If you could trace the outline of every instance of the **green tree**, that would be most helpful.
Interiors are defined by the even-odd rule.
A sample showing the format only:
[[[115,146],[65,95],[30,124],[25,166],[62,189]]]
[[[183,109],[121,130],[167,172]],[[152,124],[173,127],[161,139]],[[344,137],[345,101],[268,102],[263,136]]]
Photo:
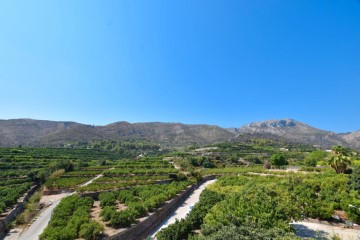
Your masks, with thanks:
[[[288,161],[287,161],[285,156],[282,154],[273,154],[270,159],[271,164],[279,167],[280,166],[288,165]]]
[[[304,162],[307,166],[311,167],[315,167],[319,161],[324,161],[327,156],[327,153],[323,151],[317,150],[318,151],[314,151],[307,155]]]
[[[348,185],[348,189],[350,190],[354,190],[358,192],[360,195],[360,166],[356,166],[358,167],[355,167],[350,177],[349,178]]]
[[[344,173],[347,168],[347,166],[351,164],[351,159],[350,159],[348,151],[344,147],[340,146],[336,146],[332,148],[332,152],[330,157],[328,163],[336,172],[337,173]]]
[[[97,239],[104,229],[104,227],[99,223],[93,220],[90,221],[80,226],[79,236],[85,239],[91,240],[96,239]]]

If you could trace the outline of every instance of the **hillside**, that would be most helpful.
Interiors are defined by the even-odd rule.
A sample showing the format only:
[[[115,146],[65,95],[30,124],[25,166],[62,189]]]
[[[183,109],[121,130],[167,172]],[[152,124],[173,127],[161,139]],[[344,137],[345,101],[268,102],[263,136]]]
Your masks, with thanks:
[[[243,126],[237,129],[229,129],[230,132],[237,134],[235,139],[254,138],[267,138],[286,141],[289,142],[317,145],[328,148],[335,145],[342,145],[357,148],[359,147],[360,134],[355,132],[347,134],[340,134],[315,128],[306,124],[290,119],[283,119],[279,120],[271,120],[251,123]]]
[[[94,126],[70,122],[61,122],[25,119],[16,119],[12,120],[0,120],[0,146],[16,146],[20,145],[29,146],[61,146],[70,142],[77,141],[106,140],[144,139],[167,145],[208,144],[225,141],[232,138],[234,135],[219,127],[206,125],[190,125],[178,123],[161,123],[157,122],[149,123],[136,123],[132,124],[127,122],[118,122],[103,126]]]
[[[360,131],[349,133],[342,133],[338,134],[330,131],[321,130],[295,120],[290,119],[272,120],[251,123],[238,128],[230,128],[226,129],[221,127],[202,124],[193,125],[189,124],[152,122],[146,123],[139,123],[117,122],[102,126],[94,126],[72,122],[50,121],[26,119],[15,119],[11,120],[0,120],[0,146],[63,146],[72,142],[87,142],[93,140],[131,140],[136,139],[147,140],[167,146],[182,146],[192,144],[198,144],[202,145],[222,142],[227,141],[245,141],[255,138],[260,138],[273,139],[288,142],[314,145],[318,145],[324,148],[329,148],[335,144],[360,149]]]

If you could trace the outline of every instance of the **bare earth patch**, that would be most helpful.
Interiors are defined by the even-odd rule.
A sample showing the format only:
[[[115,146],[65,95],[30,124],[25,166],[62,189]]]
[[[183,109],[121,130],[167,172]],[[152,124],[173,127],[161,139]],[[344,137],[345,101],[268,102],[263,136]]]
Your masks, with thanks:
[[[122,228],[118,229],[113,228],[109,226],[108,222],[104,222],[101,217],[100,215],[101,209],[100,205],[100,201],[94,201],[93,208],[92,206],[91,213],[91,218],[101,223],[104,227],[104,234],[107,236],[111,236],[116,234],[125,230],[125,229]],[[121,208],[126,209],[126,205],[120,204],[124,206],[120,206],[117,203],[117,207],[119,210],[119,206]]]
[[[126,205],[121,203],[117,201],[116,207],[118,211],[121,211],[127,209],[127,206]]]
[[[360,231],[357,227],[353,228],[346,228],[340,224],[331,224],[324,221],[312,220],[306,220],[304,221],[296,222],[292,223],[292,225],[296,231],[297,235],[303,238],[310,238],[321,239],[328,238],[335,234],[337,234],[343,240],[355,240],[360,239]]]
[[[62,193],[64,194],[47,195],[42,196],[39,202],[39,204],[43,204],[45,206],[51,205],[54,202],[60,199],[61,199],[67,195],[69,194],[66,193]]]

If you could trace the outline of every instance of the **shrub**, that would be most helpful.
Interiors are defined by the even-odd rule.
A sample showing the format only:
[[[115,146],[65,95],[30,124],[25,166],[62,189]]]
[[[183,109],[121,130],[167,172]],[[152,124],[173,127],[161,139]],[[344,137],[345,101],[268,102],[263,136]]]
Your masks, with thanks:
[[[115,204],[116,200],[115,194],[111,192],[104,192],[99,195],[100,205],[101,207],[108,206],[113,206]]]

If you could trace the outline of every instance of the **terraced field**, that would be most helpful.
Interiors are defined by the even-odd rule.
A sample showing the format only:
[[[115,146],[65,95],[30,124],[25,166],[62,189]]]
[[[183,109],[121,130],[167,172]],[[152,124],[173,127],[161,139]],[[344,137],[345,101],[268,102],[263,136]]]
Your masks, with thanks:
[[[69,172],[56,179],[56,183],[60,184],[64,187],[76,187],[82,181],[89,177],[93,177],[101,173],[101,176],[88,185],[76,189],[85,196],[92,196],[92,198],[84,197],[90,201],[92,207],[86,209],[84,213],[87,216],[91,215],[92,219],[90,218],[79,227],[75,227],[78,218],[77,213],[83,206],[75,204],[71,209],[73,210],[66,215],[62,214],[55,214],[52,218],[49,225],[45,230],[41,238],[46,239],[69,239],[85,237],[82,228],[86,228],[90,223],[91,229],[86,230],[94,233],[94,237],[99,236],[103,230],[106,235],[118,233],[135,224],[162,206],[169,200],[173,198],[192,183],[170,163],[159,158],[144,158],[139,160],[128,160],[120,161],[106,168],[98,168],[92,167],[84,168],[79,171]],[[78,201],[73,195],[61,201],[67,204],[67,202]],[[68,180],[73,183],[65,186],[64,181]],[[59,233],[58,228],[69,230]],[[57,209],[63,207],[60,204]],[[75,228],[78,231],[70,231]]]
[[[62,149],[40,148],[0,148],[0,214],[11,208],[16,203],[18,198],[28,191],[32,185],[40,184],[46,181],[53,172],[59,169],[63,169],[68,172],[62,177],[58,179],[51,179],[45,184],[51,188],[70,188],[88,180],[91,176],[71,178],[65,178],[69,174],[74,174],[72,171],[83,165],[88,166],[93,165],[97,165],[100,159],[105,159],[110,162],[122,157],[116,153],[104,152],[100,152],[95,150],[79,149]]]

